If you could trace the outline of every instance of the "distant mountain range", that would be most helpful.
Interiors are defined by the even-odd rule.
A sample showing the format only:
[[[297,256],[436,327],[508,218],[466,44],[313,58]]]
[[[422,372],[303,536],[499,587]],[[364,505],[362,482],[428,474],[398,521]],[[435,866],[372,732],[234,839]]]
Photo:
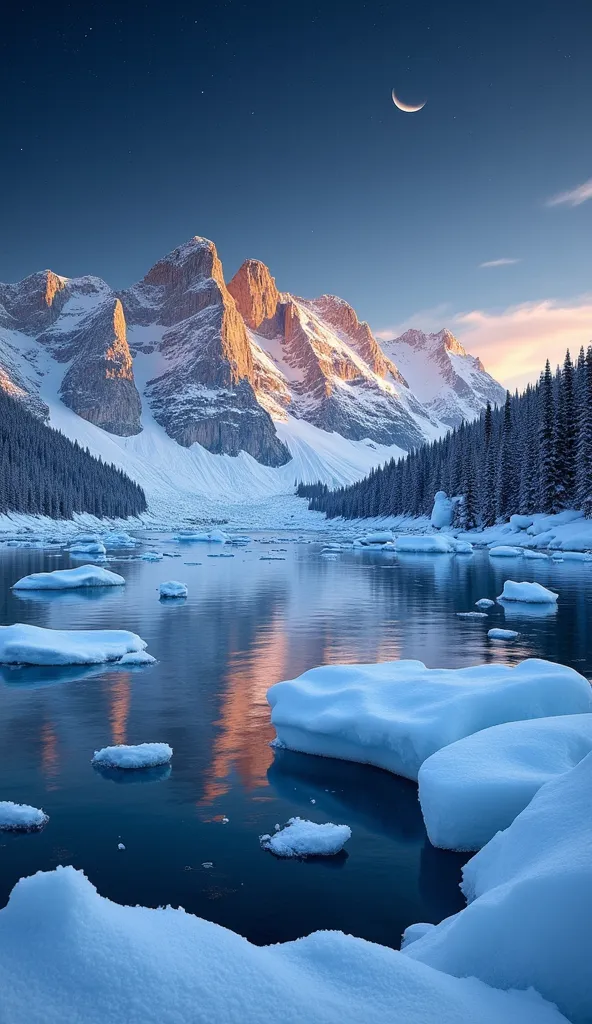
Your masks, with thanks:
[[[381,344],[345,301],[329,294],[309,301],[278,290],[266,265],[247,259],[227,285],[214,243],[197,236],[159,261],[139,283],[118,294],[96,276],[68,279],[46,270],[15,284],[0,284],[0,388],[95,452],[123,467],[151,493],[176,488],[188,494],[265,494],[289,490],[295,479],[323,479],[330,483],[348,483],[391,455],[418,446],[465,419],[475,418],[488,400],[495,405],[504,399],[504,390],[448,331],[427,335],[415,330]],[[238,457],[217,462],[207,455]]]

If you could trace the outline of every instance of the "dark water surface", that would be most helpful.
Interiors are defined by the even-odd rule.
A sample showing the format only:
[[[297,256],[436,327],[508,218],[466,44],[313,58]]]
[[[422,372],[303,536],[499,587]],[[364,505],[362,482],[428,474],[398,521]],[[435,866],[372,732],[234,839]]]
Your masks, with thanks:
[[[331,561],[320,557],[321,544],[255,541],[229,558],[209,557],[222,551],[217,545],[175,544],[165,536],[144,546],[182,554],[155,564],[128,557],[111,558],[107,566],[126,577],[125,589],[15,596],[9,586],[26,573],[73,566],[69,556],[36,550],[0,549],[0,624],[23,622],[54,628],[127,628],[142,635],[159,664],[144,669],[0,669],[0,798],[41,806],[51,817],[41,834],[0,834],[0,907],[19,877],[66,862],[83,869],[102,894],[124,904],[176,905],[232,928],[258,944],[290,939],[320,928],[337,928],[398,948],[401,931],[413,921],[438,921],[464,905],[458,886],[463,857],[433,849],[427,841],[414,785],[370,767],[272,750],[266,690],[273,683],[324,663],[417,658],[432,667],[458,667],[490,661],[515,662],[527,656],[549,657],[592,675],[592,565],[488,558],[482,551],[471,557],[383,555],[351,551]],[[260,849],[258,836],[295,815],[350,824],[353,834],[343,857],[316,861],[281,861]],[[454,612],[472,609],[477,598],[498,596],[506,578],[539,581],[561,593],[557,613],[527,614],[495,608],[486,620],[460,620]],[[95,749],[108,744],[165,741],[174,747],[173,767],[148,773],[98,773],[89,763]],[[168,578],[187,582],[190,597],[184,602],[160,602],[157,585]],[[520,630],[520,639],[512,645],[487,640],[487,628],[501,624]]]

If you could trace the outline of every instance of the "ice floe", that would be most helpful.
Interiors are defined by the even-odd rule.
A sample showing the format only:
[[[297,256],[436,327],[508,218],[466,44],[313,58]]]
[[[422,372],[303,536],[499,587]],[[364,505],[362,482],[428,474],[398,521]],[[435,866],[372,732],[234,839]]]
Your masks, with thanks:
[[[118,660],[128,653],[144,650],[147,645],[137,634],[124,630],[56,630],[18,623],[8,626],[0,626],[0,664],[29,665],[86,665]]]
[[[159,593],[161,598],[185,598],[188,594],[188,589],[186,585],[178,581],[163,581],[159,586]]]
[[[498,627],[488,630],[488,636],[490,639],[503,640],[511,640],[516,639],[520,634],[516,631]]]
[[[123,744],[105,747],[95,752],[92,760],[93,764],[105,767],[121,769],[135,769],[150,768],[169,763],[172,757],[173,750],[168,743],[143,743],[135,745],[127,745]]]
[[[498,600],[524,603],[543,604],[556,604],[558,599],[558,594],[546,588],[537,582],[517,582],[509,580],[504,583],[503,591]]]
[[[145,561],[154,562],[161,561],[164,557],[163,553],[158,552],[154,551],[147,551],[142,554],[141,559]]]
[[[511,668],[497,663],[459,669],[429,669],[419,661],[388,662],[375,665],[333,665],[312,669],[295,679],[274,684],[266,693],[277,735],[276,745],[303,752],[372,764],[414,780],[423,761],[441,747],[490,726],[516,720],[592,711],[592,692],[588,681],[573,669],[543,660],[528,659]]]
[[[464,851],[481,849],[499,830],[506,829],[545,783],[571,769],[592,751],[592,712],[501,724],[481,731],[442,748],[425,761],[419,771],[419,797],[429,838],[434,846]]]
[[[121,586],[125,584],[125,579],[120,575],[93,564],[81,566],[76,568],[34,573],[20,579],[13,585],[12,589],[21,590],[58,590],[78,588],[112,586]]]
[[[491,599],[486,598],[482,598],[475,602],[476,607],[483,609],[491,607],[495,605],[495,601]]]
[[[0,830],[13,831],[36,831],[43,827],[49,819],[48,815],[42,810],[26,804],[18,804],[11,801],[0,801]]]
[[[497,545],[490,548],[489,553],[490,557],[517,557],[521,556],[523,552],[521,548],[507,545]]]
[[[351,828],[346,825],[337,825],[331,822],[320,824],[297,817],[290,818],[285,827],[281,828],[270,835],[264,835],[259,838],[263,848],[281,857],[333,856],[340,852],[351,837]]]
[[[156,663],[157,659],[148,653],[147,651],[142,650],[125,654],[122,658],[118,660],[117,664],[124,666],[142,666]]]
[[[402,553],[433,554],[451,554],[455,552],[456,548],[453,538],[449,535],[437,534],[431,535],[406,535],[397,537],[395,544],[396,551]]]

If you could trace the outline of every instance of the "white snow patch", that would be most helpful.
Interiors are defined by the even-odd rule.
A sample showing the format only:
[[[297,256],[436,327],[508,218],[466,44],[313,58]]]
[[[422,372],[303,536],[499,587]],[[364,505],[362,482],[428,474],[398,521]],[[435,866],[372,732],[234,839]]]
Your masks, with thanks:
[[[18,804],[11,801],[0,801],[0,830],[15,831],[28,831],[37,830],[43,827],[49,819],[48,815],[42,810],[26,804]]]
[[[173,749],[166,743],[143,743],[135,745],[127,745],[123,744],[105,747],[95,752],[92,760],[93,764],[114,768],[125,769],[139,769],[166,764],[172,759]]]
[[[351,837],[351,828],[346,825],[338,825],[331,823],[318,824],[298,817],[292,817],[285,827],[275,831],[274,834],[261,836],[260,841],[263,848],[281,857],[331,856],[340,852]]]
[[[168,581],[162,582],[159,587],[159,593],[161,598],[184,598],[188,596],[188,589],[186,585],[178,581]]]

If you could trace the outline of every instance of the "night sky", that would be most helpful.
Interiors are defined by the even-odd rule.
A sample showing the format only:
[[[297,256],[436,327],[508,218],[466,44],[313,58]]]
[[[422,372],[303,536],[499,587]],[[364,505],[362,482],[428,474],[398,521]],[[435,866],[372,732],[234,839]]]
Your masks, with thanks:
[[[329,291],[343,296],[378,331],[449,326],[506,381],[522,381],[549,355],[592,338],[592,3],[588,0],[393,3],[331,2],[128,2],[13,4],[4,12],[0,51],[2,158],[0,162],[0,280],[13,281],[46,266],[69,277],[94,272],[118,288],[136,281],[161,256],[194,233],[215,240],[228,278],[247,256],[267,261],[281,288],[309,296]],[[428,102],[418,114],[401,113],[391,102],[391,88],[407,103]],[[549,201],[588,183],[586,188],[552,205]],[[517,260],[486,268],[481,263]]]

